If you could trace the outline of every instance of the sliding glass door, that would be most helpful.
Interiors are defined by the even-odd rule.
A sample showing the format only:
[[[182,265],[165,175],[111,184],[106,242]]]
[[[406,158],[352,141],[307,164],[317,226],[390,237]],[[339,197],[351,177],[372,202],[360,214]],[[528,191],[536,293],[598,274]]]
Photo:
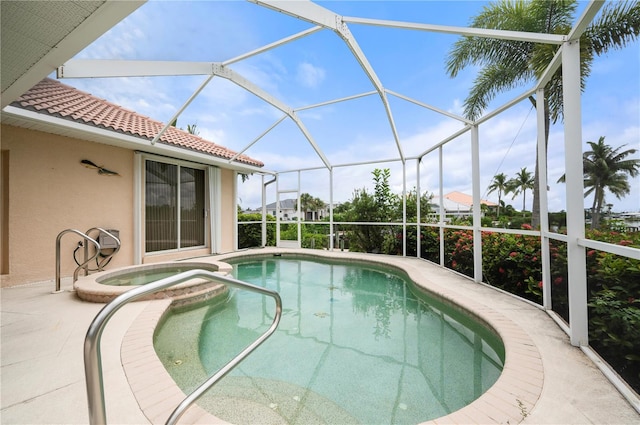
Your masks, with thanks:
[[[205,242],[206,218],[206,205],[205,170],[182,165],[151,160],[145,160],[145,249],[146,253],[204,246]]]

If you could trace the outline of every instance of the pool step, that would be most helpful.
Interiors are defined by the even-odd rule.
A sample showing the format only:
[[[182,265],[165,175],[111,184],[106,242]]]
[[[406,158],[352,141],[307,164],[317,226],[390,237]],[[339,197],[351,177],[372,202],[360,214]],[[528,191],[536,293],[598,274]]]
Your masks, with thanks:
[[[197,403],[203,408],[218,417],[235,425],[252,424],[259,423],[263,425],[298,424],[312,425],[319,424],[358,424],[358,420],[332,401],[307,389],[289,383],[261,378],[253,378],[237,376],[227,376],[214,387]]]

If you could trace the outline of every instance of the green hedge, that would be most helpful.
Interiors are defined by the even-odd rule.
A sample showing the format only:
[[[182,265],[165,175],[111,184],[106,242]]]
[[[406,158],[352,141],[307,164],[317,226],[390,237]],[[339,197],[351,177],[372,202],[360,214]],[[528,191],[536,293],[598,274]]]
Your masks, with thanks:
[[[238,213],[238,248],[240,249],[256,247],[260,247],[262,244],[262,214],[258,213]],[[275,246],[275,217],[267,214],[267,246]],[[242,222],[257,222],[259,223],[242,224]]]

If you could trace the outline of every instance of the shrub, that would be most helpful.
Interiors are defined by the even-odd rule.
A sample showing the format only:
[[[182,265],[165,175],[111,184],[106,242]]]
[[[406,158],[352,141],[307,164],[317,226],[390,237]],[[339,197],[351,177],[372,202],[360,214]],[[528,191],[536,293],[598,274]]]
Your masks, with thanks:
[[[328,249],[328,236],[323,234],[311,233],[304,233],[302,237],[302,242],[301,244],[302,248],[323,249]]]
[[[262,245],[262,223],[250,223],[248,224],[238,224],[238,247],[241,248],[258,247]],[[262,215],[259,213],[251,213],[247,214],[243,213],[238,213],[238,223],[245,222],[258,221],[262,221]],[[275,246],[275,224],[267,224],[267,246]],[[275,222],[275,217],[267,214],[267,222]]]
[[[445,239],[445,265],[458,272],[471,277],[473,276],[473,233],[469,230],[463,230],[445,229],[444,233]]]
[[[541,284],[542,276],[539,238],[534,236],[507,234],[491,232],[482,232],[483,263],[483,281],[490,284],[540,304],[542,300],[542,293]]]

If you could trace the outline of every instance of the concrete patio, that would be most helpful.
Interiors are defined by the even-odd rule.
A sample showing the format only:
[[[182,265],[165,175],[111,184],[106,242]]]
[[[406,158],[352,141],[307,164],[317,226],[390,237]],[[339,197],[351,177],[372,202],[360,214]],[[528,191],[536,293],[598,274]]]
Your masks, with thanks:
[[[1,292],[1,420],[3,424],[88,424],[88,414],[83,362],[83,341],[89,324],[103,305],[80,301],[72,291],[52,295],[53,282],[43,282],[19,287],[3,288]],[[482,314],[494,315],[533,341],[542,365],[541,389],[529,406],[526,401],[520,413],[520,423],[539,424],[640,423],[640,416],[581,350],[570,345],[567,336],[549,316],[541,309],[417,259],[380,256],[375,258],[405,268],[413,279],[427,288],[481,307]],[[128,329],[158,301],[146,301],[129,304],[116,314],[105,330],[102,340],[103,369],[105,381],[108,423],[129,424],[150,424],[142,405],[133,393],[131,383],[122,366],[129,354],[121,346]],[[501,422],[504,416],[476,415],[465,408],[464,413],[433,421],[437,423],[480,423]],[[328,255],[344,258],[371,258],[365,255],[349,253],[324,253]],[[63,281],[62,288],[71,289],[71,281]],[[505,341],[508,363],[510,341]],[[223,260],[229,256],[215,256],[215,260]],[[517,379],[512,381],[514,387],[520,386]],[[261,252],[280,252],[269,249]],[[172,410],[175,405],[165,407]]]

